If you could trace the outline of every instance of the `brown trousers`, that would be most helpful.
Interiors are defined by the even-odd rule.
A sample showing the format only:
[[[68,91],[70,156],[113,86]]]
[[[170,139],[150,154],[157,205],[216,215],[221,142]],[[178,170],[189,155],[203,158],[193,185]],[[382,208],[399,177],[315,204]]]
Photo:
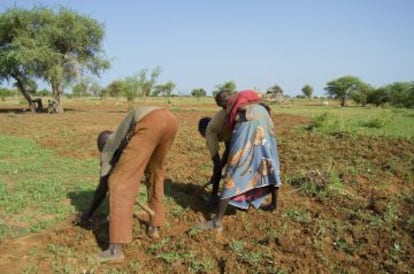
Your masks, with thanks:
[[[163,109],[159,109],[151,112],[144,116],[141,120],[137,122],[133,133],[119,160],[109,178],[109,212],[110,218],[109,229],[110,243],[128,243],[132,241],[133,212],[133,208],[139,188],[141,179],[145,172],[148,178],[147,187],[149,207],[156,213],[152,221],[152,225],[157,226],[163,226],[165,223],[165,213],[163,205],[164,189],[164,172],[163,165],[168,151],[174,140],[177,129],[177,121],[175,116],[167,110]]]

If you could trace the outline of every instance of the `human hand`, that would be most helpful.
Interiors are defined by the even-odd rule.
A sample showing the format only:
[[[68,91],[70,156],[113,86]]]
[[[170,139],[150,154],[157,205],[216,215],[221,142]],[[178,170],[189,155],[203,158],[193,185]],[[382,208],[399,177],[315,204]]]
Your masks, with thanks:
[[[85,212],[79,212],[76,216],[74,220],[73,219],[73,224],[79,226],[86,228],[90,228],[91,227],[93,223],[91,219],[89,218],[87,213]]]

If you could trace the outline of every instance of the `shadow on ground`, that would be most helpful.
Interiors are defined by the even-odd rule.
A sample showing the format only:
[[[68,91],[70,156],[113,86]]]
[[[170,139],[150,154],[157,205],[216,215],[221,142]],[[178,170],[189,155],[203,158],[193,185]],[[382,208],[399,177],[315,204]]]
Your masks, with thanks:
[[[17,114],[27,114],[32,113],[29,108],[23,107],[21,108],[0,108],[0,113]],[[48,109],[46,108],[41,109],[43,110],[38,110],[35,112],[34,113],[39,114],[47,114],[51,115],[54,114],[58,114],[56,113],[48,113]],[[65,113],[66,112],[71,112],[76,110],[69,108],[68,108],[64,108]],[[77,109],[76,111],[78,111]]]
[[[174,181],[170,179],[166,179],[164,183],[164,193],[166,198],[171,198],[176,204],[185,209],[189,209],[195,213],[202,213],[205,219],[210,219],[212,213],[217,213],[217,207],[208,207],[208,199],[210,196],[210,192],[202,185],[190,183],[182,183]],[[92,231],[95,237],[97,243],[102,250],[106,249],[109,244],[109,227],[107,219],[108,213],[108,199],[105,199],[101,206],[98,209],[90,223],[80,226],[83,228]],[[77,212],[80,213],[88,209],[89,206],[93,199],[94,191],[74,191],[69,193],[67,195]],[[134,213],[134,218],[139,224],[139,226],[133,230],[140,229],[146,229],[149,223],[147,218],[138,215]],[[230,207],[226,215],[236,214],[235,210]],[[145,187],[143,183],[140,187]]]

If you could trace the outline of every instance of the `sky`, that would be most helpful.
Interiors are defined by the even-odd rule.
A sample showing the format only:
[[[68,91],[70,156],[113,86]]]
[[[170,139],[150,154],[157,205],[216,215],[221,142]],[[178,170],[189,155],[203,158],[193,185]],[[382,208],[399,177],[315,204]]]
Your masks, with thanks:
[[[103,86],[137,73],[144,69],[152,70],[158,66],[163,70],[157,83],[172,81],[176,84],[175,94],[190,94],[192,89],[203,88],[210,94],[219,85],[229,81],[235,81],[238,90],[253,89],[263,91],[275,84],[279,85],[287,95],[294,96],[302,94],[302,87],[307,84],[313,86],[315,96],[326,95],[324,89],[329,81],[348,75],[357,76],[363,81],[376,87],[399,81],[414,81],[414,1],[410,0],[222,0],[197,1],[183,0],[120,0],[116,1],[90,0],[65,0],[61,1],[45,0],[0,0],[0,13],[11,7],[30,8],[36,5],[52,8],[67,7],[81,14],[95,19],[104,26],[105,32],[103,47],[106,56],[111,62],[111,68],[102,74],[98,82]]]

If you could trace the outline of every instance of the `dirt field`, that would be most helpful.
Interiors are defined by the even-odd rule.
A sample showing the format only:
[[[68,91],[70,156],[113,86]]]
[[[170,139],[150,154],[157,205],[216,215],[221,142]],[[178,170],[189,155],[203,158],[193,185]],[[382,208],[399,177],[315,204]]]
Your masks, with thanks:
[[[143,223],[145,216],[137,219],[134,231],[134,241],[123,249],[127,259],[122,265],[94,264],[86,258],[107,245],[107,232],[105,227],[87,230],[71,225],[72,216],[44,232],[15,239],[7,239],[0,243],[0,268],[2,273],[20,273],[31,264],[35,264],[45,273],[56,272],[50,265],[73,266],[58,272],[69,273],[74,269],[78,273],[328,273],[413,273],[414,267],[414,185],[413,181],[414,143],[413,139],[398,139],[374,137],[362,137],[344,134],[328,136],[304,131],[296,128],[309,122],[305,117],[273,114],[278,141],[283,185],[279,191],[279,209],[272,213],[254,209],[243,211],[229,209],[225,218],[223,233],[196,231],[191,227],[215,212],[206,208],[206,202],[197,193],[207,194],[209,189],[203,192],[200,187],[209,179],[211,164],[203,139],[198,135],[197,124],[200,117],[213,115],[214,103],[207,106],[176,106],[164,104],[176,114],[179,121],[179,131],[166,163],[166,198],[168,225],[162,229],[162,240],[158,243],[151,242],[145,235]],[[65,114],[41,114],[22,113],[15,107],[3,107],[0,114],[1,134],[24,137],[33,140],[45,148],[55,150],[60,156],[78,159],[99,157],[95,147],[95,135],[102,130],[115,128],[124,117],[127,109],[127,103],[97,102],[67,102]],[[51,243],[61,247],[77,250],[73,256],[63,256],[59,254],[44,256],[32,256],[29,251],[34,247],[41,249]],[[16,116],[7,115],[11,111],[15,111]]]

